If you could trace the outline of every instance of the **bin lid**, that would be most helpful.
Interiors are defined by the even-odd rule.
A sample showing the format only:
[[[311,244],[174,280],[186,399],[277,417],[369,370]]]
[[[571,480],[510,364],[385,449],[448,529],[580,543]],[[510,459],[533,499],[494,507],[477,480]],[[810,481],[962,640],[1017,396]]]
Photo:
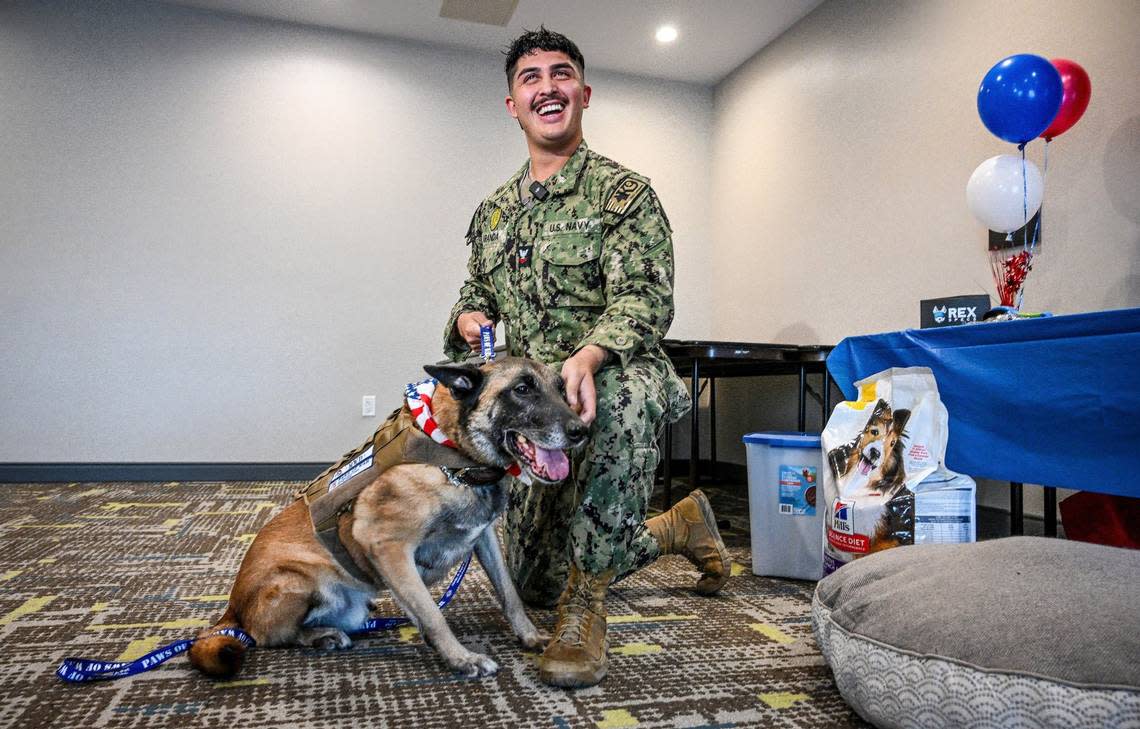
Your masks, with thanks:
[[[750,443],[789,448],[821,448],[821,438],[819,434],[792,432],[758,432],[744,435],[743,440],[746,444]]]

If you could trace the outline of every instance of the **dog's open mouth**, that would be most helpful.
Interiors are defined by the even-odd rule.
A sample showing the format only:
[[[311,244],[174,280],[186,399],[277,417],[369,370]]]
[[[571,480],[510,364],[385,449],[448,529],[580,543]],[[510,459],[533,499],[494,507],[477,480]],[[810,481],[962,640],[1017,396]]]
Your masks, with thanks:
[[[875,467],[880,456],[880,451],[876,448],[872,447],[865,450],[861,456],[858,466],[859,474],[866,475]]]
[[[507,446],[510,452],[518,458],[520,464],[528,470],[535,478],[551,483],[563,480],[569,475],[570,467],[569,460],[564,450],[543,448],[519,433],[512,432],[507,434]]]

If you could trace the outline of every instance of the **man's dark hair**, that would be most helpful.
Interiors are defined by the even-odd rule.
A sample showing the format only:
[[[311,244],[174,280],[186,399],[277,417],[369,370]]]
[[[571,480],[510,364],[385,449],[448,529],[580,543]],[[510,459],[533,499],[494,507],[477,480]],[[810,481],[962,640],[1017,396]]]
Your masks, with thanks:
[[[585,70],[584,57],[575,43],[562,34],[548,30],[541,25],[537,31],[524,30],[524,33],[514,40],[503,52],[506,57],[505,70],[508,82],[508,88],[510,88],[520,58],[538,51],[551,51],[565,53],[578,67],[584,78]]]

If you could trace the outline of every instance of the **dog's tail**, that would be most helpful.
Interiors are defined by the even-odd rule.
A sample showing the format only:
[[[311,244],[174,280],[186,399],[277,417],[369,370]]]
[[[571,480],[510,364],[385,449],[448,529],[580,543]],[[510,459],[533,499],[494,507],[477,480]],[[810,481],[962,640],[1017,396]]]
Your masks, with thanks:
[[[192,665],[204,674],[213,678],[224,679],[232,678],[240,671],[247,649],[246,645],[234,637],[215,633],[222,628],[241,628],[232,608],[228,607],[225,613],[215,626],[202,630],[189,650],[189,659]]]

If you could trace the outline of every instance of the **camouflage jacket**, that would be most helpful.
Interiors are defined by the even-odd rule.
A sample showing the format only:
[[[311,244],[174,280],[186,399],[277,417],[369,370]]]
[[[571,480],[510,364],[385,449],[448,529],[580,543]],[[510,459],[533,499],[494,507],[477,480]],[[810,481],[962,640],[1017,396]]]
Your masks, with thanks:
[[[525,206],[519,196],[519,182],[527,172],[526,164],[477,208],[466,236],[470,251],[468,275],[445,329],[445,353],[453,359],[461,359],[469,349],[454,327],[460,313],[482,310],[493,321],[503,321],[509,353],[556,365],[586,345],[595,344],[613,353],[612,360],[624,367],[635,357],[652,362],[662,378],[675,418],[684,413],[685,389],[658,345],[673,319],[673,255],[670,224],[647,179],[590,150],[584,141],[561,169],[545,182],[549,196]]]

